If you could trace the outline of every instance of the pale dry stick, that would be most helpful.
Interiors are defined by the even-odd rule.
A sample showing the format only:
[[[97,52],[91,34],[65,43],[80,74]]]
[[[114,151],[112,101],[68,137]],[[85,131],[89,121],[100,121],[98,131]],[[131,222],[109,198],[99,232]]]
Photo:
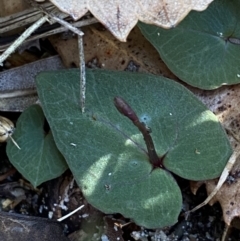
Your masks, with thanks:
[[[116,226],[122,228],[132,223],[133,222],[128,222],[124,224],[116,223],[113,224]]]
[[[85,65],[83,49],[83,41],[82,37],[84,34],[84,33],[70,24],[64,20],[57,17],[51,13],[48,12],[43,9],[44,13],[45,13],[50,17],[52,18],[60,24],[67,28],[71,31],[78,35],[78,41],[79,53],[79,57],[80,63],[79,61],[80,69],[80,104],[82,113],[84,113],[85,109],[85,96],[86,86],[85,69]]]
[[[21,150],[21,149],[17,143],[12,137],[11,134],[9,137],[16,147],[20,150]]]
[[[80,104],[82,112],[83,113],[85,112],[85,108],[86,92],[86,79],[85,64],[83,46],[83,37],[78,35],[78,39],[79,57],[80,81]]]
[[[36,3],[31,0],[26,0],[28,3],[32,5],[32,6],[37,8],[48,16],[52,19],[54,20],[63,26],[76,34],[80,36],[82,36],[85,34],[77,28],[71,25],[71,24],[64,20],[56,16],[51,12],[50,12],[45,9],[39,4]]]
[[[82,36],[85,34],[77,28],[73,26],[67,22],[65,20],[61,19],[50,12],[47,11],[41,7],[42,6],[37,5],[39,8],[41,10],[50,17],[63,26],[73,32],[78,35],[78,40],[79,56],[80,74],[80,104],[82,113],[84,113],[85,109],[85,102],[86,84],[85,63],[84,59],[83,42]],[[33,4],[34,7],[37,4]]]
[[[20,37],[15,40],[2,54],[0,57],[0,66],[4,65],[3,64],[3,61],[7,59],[9,56],[10,55],[22,44],[27,37],[28,37],[38,28],[44,23],[48,20],[48,16],[44,16],[41,18],[27,29],[23,32]]]
[[[30,8],[32,9],[27,9],[21,12],[17,13],[4,17],[0,17],[0,34],[3,33],[4,33],[17,28],[31,24],[34,22],[35,22],[40,18],[42,17],[42,12],[35,8]],[[48,4],[43,4],[43,5],[47,10],[51,10],[55,8],[52,4],[51,6],[50,3],[46,3]],[[66,13],[65,16],[68,16]]]
[[[74,210],[68,214],[56,220],[60,222],[64,220],[72,215],[83,208],[84,206],[85,205],[81,205],[81,206]]]
[[[232,168],[236,161],[238,156],[239,156],[239,148],[237,148],[233,153],[229,159],[226,166],[225,167],[220,177],[216,187],[214,189],[203,202],[191,210],[186,212],[186,213],[187,218],[190,213],[195,211],[206,205],[216,194],[219,191],[223,184],[226,180]]]
[[[229,229],[229,225],[225,224],[224,231],[222,237],[221,236],[221,241],[226,241],[227,236]]]
[[[48,31],[44,33],[34,36],[32,36],[25,40],[24,43],[25,43],[38,39],[42,38],[56,34],[63,32],[67,30],[65,27],[58,27],[58,28],[51,30]],[[89,18],[91,19],[87,19],[76,22],[72,24],[73,26],[78,28],[79,27],[87,26],[96,23],[98,23],[98,20],[95,18]],[[11,43],[9,44],[1,45],[0,48],[0,52],[4,51]]]
[[[71,24],[64,20],[59,18],[56,15],[55,17],[52,13],[48,13],[47,10],[45,13],[50,17],[63,26],[73,32],[79,36],[83,36],[85,34],[77,28],[71,25]]]
[[[16,90],[7,92],[3,92],[1,93],[0,91],[0,99],[9,98],[15,98],[19,97],[32,95],[37,93],[38,92],[34,89],[29,89],[25,90]]]

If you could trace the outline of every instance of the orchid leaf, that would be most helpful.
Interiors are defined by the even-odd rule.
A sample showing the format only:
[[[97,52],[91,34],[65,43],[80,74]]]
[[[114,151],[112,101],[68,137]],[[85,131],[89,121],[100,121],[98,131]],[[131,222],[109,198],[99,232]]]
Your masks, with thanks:
[[[63,71],[41,73],[37,78],[37,84],[38,94],[58,148],[64,156],[76,180],[88,202],[105,213],[120,213],[126,217],[133,219],[137,224],[150,228],[156,228],[174,224],[177,220],[181,207],[182,199],[180,190],[171,173],[192,180],[203,180],[218,177],[223,169],[231,153],[231,149],[225,133],[214,114],[207,109],[192,93],[179,84],[168,79],[147,74],[94,70],[87,70],[87,76],[86,111],[81,113],[80,102],[79,70],[67,70]],[[131,120],[121,114],[116,108],[113,101],[116,96],[123,98],[135,112],[141,122],[151,129],[151,135],[157,153],[163,162],[163,168],[153,167],[150,160],[144,140],[141,133]]]
[[[35,187],[46,181],[50,180],[59,176],[68,168],[66,163],[63,157],[56,147],[53,137],[51,132],[45,134],[44,128],[44,124],[45,118],[41,107],[37,105],[33,105],[23,112],[19,118],[17,122],[16,129],[13,136],[14,139],[20,147],[22,149],[18,149],[11,140],[8,141],[7,146],[7,154],[11,162],[24,177],[32,183]]]

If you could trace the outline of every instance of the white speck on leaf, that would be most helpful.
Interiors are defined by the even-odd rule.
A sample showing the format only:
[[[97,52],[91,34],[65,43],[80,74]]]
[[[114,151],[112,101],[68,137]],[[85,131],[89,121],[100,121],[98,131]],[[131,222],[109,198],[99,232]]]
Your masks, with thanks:
[[[195,153],[199,155],[200,154],[201,154],[199,150],[197,149],[195,149]]]

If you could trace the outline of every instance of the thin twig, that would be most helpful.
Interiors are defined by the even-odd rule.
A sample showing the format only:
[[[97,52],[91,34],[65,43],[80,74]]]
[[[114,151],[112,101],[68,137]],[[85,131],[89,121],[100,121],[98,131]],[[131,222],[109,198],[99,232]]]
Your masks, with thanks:
[[[226,240],[230,226],[229,228],[229,225],[225,224],[224,230],[223,234],[221,238],[221,241],[226,241],[227,239]]]
[[[86,86],[85,67],[84,55],[83,46],[83,41],[82,37],[84,34],[82,31],[75,27],[70,24],[64,20],[56,16],[52,13],[48,11],[43,8],[38,4],[34,3],[31,0],[30,3],[34,6],[38,7],[41,10],[47,15],[54,20],[66,28],[78,35],[78,39],[79,55],[80,75],[80,104],[82,113],[84,113],[85,109],[85,98]]]
[[[0,17],[0,34],[7,32],[14,29],[28,25],[33,23],[43,16],[41,12],[37,9],[35,8],[31,8],[5,17]],[[50,11],[56,7],[49,3],[48,3],[41,5],[45,8],[49,11]],[[65,16],[68,16],[66,13]]]
[[[0,57],[0,66],[3,65],[3,61],[5,61],[9,56],[10,55],[22,44],[27,37],[28,37],[38,28],[44,23],[48,20],[48,16],[45,16],[41,18],[27,29],[22,33],[20,37],[13,42],[14,43],[10,45]]]
[[[63,26],[73,32],[79,36],[83,36],[85,34],[77,28],[71,25],[71,24],[64,20],[59,18],[58,17],[53,15],[53,14],[46,11],[45,13],[50,17]]]
[[[12,137],[11,134],[9,137],[15,146],[20,150],[21,150],[21,149],[17,143]]]
[[[86,90],[86,80],[85,63],[84,57],[83,44],[83,38],[82,36],[78,36],[78,42],[79,54],[79,58],[80,76],[80,104],[82,112],[83,113],[85,112],[85,108]]]
[[[56,220],[60,222],[69,217],[75,213],[80,210],[85,206],[83,205],[82,205],[76,209],[68,214]]]
[[[56,34],[63,32],[67,30],[67,28],[63,27],[58,27],[58,28],[51,30],[48,31],[44,33],[34,36],[32,36],[25,40],[24,43],[27,43],[34,40],[42,38]],[[75,27],[81,27],[90,25],[96,23],[98,23],[98,20],[95,18],[89,18],[91,19],[87,19],[76,22],[72,24]],[[4,51],[7,47],[11,45],[11,43],[7,43],[9,44],[1,45],[0,46],[0,52]]]
[[[84,33],[77,28],[76,28],[66,21],[56,16],[51,12],[50,12],[41,6],[41,5],[34,2],[30,0],[25,0],[29,3],[34,7],[38,8],[41,11],[54,20],[63,26],[76,34],[83,37]]]
[[[27,89],[25,90],[17,90],[5,92],[0,92],[0,99],[9,98],[15,98],[25,96],[33,95],[37,93],[36,89]]]
[[[78,35],[78,41],[79,55],[80,83],[80,104],[82,113],[84,113],[85,109],[85,103],[86,83],[85,64],[84,58],[83,43],[82,35],[83,37],[84,33],[82,31],[75,27],[70,24],[64,20],[56,16],[51,12],[50,12],[45,9],[40,5],[35,3],[30,0],[27,0],[32,6],[37,7],[44,13],[57,22],[66,28]]]

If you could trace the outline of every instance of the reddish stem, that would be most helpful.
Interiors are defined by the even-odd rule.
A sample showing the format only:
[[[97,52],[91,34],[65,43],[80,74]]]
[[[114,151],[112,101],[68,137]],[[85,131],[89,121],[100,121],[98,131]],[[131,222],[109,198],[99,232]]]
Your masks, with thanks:
[[[154,167],[158,167],[163,168],[163,164],[162,163],[163,157],[161,158],[159,158],[156,152],[152,138],[149,130],[145,125],[144,123],[140,122],[138,117],[132,108],[120,97],[115,97],[114,100],[114,104],[118,111],[123,115],[130,119],[133,123],[139,130],[142,134],[147,147],[148,155],[151,163]]]

